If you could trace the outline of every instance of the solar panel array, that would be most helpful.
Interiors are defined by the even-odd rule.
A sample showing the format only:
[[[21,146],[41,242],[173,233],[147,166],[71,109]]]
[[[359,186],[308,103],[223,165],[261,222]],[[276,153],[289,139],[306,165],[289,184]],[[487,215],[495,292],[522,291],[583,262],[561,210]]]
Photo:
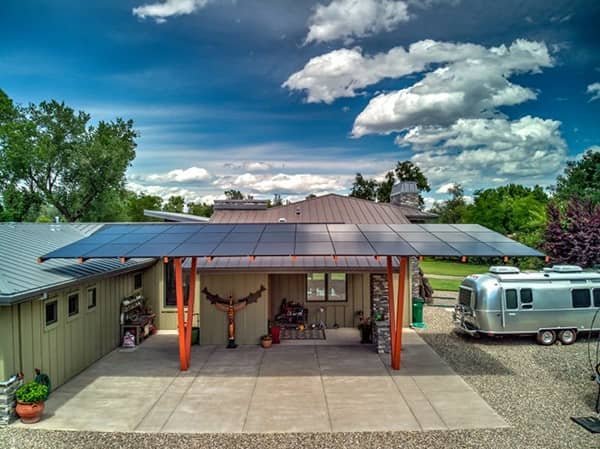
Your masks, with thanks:
[[[88,237],[42,256],[41,260],[56,258],[77,258],[202,257],[273,256],[505,256],[543,256],[540,252],[521,244],[479,225],[467,224],[295,224],[227,224],[175,223],[171,224],[110,224]]]

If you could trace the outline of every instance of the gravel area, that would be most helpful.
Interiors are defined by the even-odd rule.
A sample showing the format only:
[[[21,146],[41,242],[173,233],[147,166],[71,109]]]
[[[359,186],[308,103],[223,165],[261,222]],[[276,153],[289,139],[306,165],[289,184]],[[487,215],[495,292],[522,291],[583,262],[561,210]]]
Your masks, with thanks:
[[[0,428],[0,448],[146,448],[150,447],[177,448],[215,447],[252,449],[313,448],[510,448],[600,448],[600,436],[591,434],[570,421],[569,416],[592,416],[597,385],[590,380],[585,340],[570,346],[541,347],[530,338],[472,339],[452,333],[451,315],[447,309],[427,306],[424,313],[428,328],[418,333],[500,414],[511,424],[511,428],[497,430],[315,434],[274,434],[204,435],[129,433],[108,433],[49,431],[9,428]]]

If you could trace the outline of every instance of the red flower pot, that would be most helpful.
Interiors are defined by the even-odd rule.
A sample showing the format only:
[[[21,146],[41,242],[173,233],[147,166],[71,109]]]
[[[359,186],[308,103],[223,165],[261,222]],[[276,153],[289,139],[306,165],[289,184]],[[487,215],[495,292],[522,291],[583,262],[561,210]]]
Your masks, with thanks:
[[[40,420],[45,407],[44,402],[32,403],[26,403],[17,401],[16,412],[20,418],[22,423],[29,424],[35,423]]]

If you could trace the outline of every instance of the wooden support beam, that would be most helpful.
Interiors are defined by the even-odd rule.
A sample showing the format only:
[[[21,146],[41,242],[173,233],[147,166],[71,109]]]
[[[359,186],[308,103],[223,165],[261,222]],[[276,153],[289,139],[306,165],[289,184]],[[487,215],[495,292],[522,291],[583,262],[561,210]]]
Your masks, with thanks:
[[[191,260],[190,283],[188,296],[187,319],[186,330],[185,334],[186,342],[187,367],[189,368],[191,359],[191,340],[193,324],[193,319],[194,311],[196,278],[197,258],[193,257]]]
[[[390,342],[391,346],[390,351],[392,368],[394,365],[395,344],[395,340],[394,336],[396,331],[395,317],[396,318],[394,302],[394,298],[393,275],[393,265],[391,256],[387,256],[387,273],[388,295],[388,310],[390,330]]]
[[[394,348],[394,352],[392,362],[392,369],[399,370],[401,362],[402,338],[404,311],[404,302],[407,284],[406,280],[408,267],[408,257],[400,257],[399,278],[396,307],[397,316],[396,319],[396,334],[391,338],[394,338],[394,344],[391,346]]]
[[[174,266],[176,298],[177,309],[178,331],[180,366],[180,371],[186,371],[188,368],[185,341],[185,323],[184,319],[183,278],[182,262],[181,258],[174,258]]]

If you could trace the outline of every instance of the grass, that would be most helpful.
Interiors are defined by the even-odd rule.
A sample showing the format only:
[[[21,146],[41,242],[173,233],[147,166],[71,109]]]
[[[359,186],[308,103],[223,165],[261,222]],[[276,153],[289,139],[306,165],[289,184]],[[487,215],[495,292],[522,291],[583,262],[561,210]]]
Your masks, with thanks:
[[[444,279],[428,278],[430,284],[432,288],[436,291],[458,291],[460,285],[463,279],[451,280],[453,279]]]
[[[447,275],[463,277],[476,273],[484,273],[488,271],[489,267],[488,265],[481,265],[448,261],[432,260],[425,260],[419,263],[425,275],[430,274]]]

